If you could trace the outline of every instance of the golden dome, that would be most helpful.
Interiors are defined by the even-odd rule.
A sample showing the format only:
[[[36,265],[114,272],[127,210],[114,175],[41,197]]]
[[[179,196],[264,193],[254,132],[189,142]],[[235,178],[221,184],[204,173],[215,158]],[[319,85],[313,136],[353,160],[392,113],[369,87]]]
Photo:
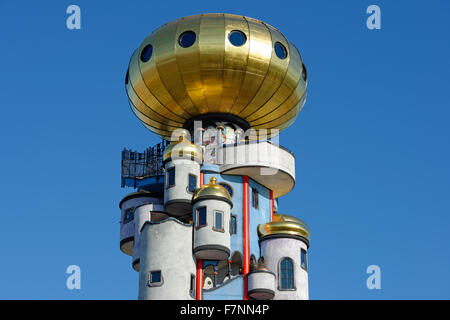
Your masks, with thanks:
[[[274,214],[273,221],[263,224],[258,225],[257,229],[259,238],[271,235],[285,235],[298,236],[304,238],[309,242],[310,238],[310,230],[306,223],[302,220],[292,216],[279,214]]]
[[[221,185],[216,183],[217,179],[214,177],[210,177],[210,183],[202,186],[194,193],[192,201],[194,203],[201,200],[208,199],[215,199],[222,200],[228,202],[232,206],[231,198],[227,190]]]
[[[178,142],[173,142],[167,146],[164,150],[163,157],[163,161],[164,163],[174,158],[190,158],[199,162],[203,162],[202,152],[202,148],[199,146],[186,140],[184,136],[180,136]]]
[[[228,14],[202,14],[182,18],[165,24],[147,37],[132,55],[126,77],[126,88],[132,110],[148,129],[164,137],[169,137],[175,129],[183,127],[188,120],[207,114],[223,114],[232,115],[242,119],[254,129],[284,129],[294,122],[305,101],[307,82],[306,70],[297,48],[276,29],[260,21],[246,17]]]

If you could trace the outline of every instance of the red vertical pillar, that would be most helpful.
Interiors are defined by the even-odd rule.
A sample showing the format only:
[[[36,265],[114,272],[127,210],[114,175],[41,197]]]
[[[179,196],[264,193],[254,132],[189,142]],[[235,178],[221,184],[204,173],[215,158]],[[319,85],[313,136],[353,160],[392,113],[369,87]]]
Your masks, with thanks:
[[[250,253],[249,250],[249,180],[248,176],[243,176],[243,260],[244,258],[243,264],[244,286],[244,291],[243,295],[245,300],[249,300],[247,293],[247,275],[249,272]]]
[[[274,208],[273,205],[274,201],[273,196],[273,190],[270,190],[270,221],[273,221]]]
[[[196,275],[196,300],[202,300],[203,294],[202,295],[203,285],[203,260],[201,259],[197,259],[197,263],[196,268],[197,266]],[[200,186],[203,186],[204,182],[204,173],[200,172]]]

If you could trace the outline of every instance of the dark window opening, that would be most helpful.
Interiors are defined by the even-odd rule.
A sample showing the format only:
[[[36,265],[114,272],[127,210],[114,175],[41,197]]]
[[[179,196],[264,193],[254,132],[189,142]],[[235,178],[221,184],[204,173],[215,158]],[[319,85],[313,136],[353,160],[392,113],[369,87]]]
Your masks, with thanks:
[[[146,62],[151,58],[152,54],[152,45],[150,44],[145,47],[144,48],[141,52],[141,56],[140,57],[142,62]]]
[[[174,167],[167,169],[167,188],[171,187],[175,185],[175,167]]]
[[[307,254],[306,250],[302,248],[301,251],[301,264],[302,270],[303,268],[306,272],[307,270]]]
[[[196,286],[195,279],[195,275],[191,274],[190,281],[190,288],[189,292],[191,296],[191,297],[195,298],[195,292]]]
[[[187,32],[183,32],[179,37],[178,41],[181,47],[186,48],[190,47],[191,46],[195,43],[196,38],[196,34],[192,31],[185,31]]]
[[[258,209],[259,205],[258,204],[258,192],[256,188],[252,188],[252,206],[256,209]]]
[[[242,46],[246,41],[246,35],[242,32],[238,30],[234,30],[230,32],[228,38],[230,42],[231,43],[235,46]]]
[[[287,50],[284,45],[279,42],[276,42],[274,46],[277,57],[281,59],[285,59],[287,56]]]
[[[134,218],[134,209],[132,208],[130,208],[125,211],[124,220],[123,222],[124,224],[129,222],[133,220]]]
[[[230,234],[237,234],[237,217],[235,215],[231,215],[230,222]]]
[[[159,270],[157,271],[151,271],[149,272],[148,281],[148,286],[161,286],[163,281],[161,271]]]
[[[197,224],[196,222],[197,228],[199,228],[205,226],[206,226],[207,222],[207,218],[206,216],[207,212],[206,207],[202,207],[197,209]]]
[[[190,193],[194,193],[197,186],[197,176],[195,175],[189,174],[188,183],[188,192]]]

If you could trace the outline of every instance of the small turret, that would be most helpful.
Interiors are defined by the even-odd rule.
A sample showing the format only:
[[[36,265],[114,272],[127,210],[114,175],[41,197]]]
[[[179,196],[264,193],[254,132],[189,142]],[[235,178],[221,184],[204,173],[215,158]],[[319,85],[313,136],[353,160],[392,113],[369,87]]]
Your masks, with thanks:
[[[305,222],[295,217],[287,215],[275,214],[272,222],[259,225],[258,230],[261,256],[265,259],[268,269],[276,275],[277,280],[277,284],[274,297],[275,300],[305,300],[309,299],[308,290],[307,251],[309,247],[310,231]]]
[[[195,192],[192,200],[193,208],[194,234],[194,244],[193,251],[197,259],[218,260],[226,260],[230,253],[230,230],[229,230],[232,202],[228,191],[222,186],[216,183],[216,178],[212,177],[209,184],[203,186]]]
[[[173,215],[180,216],[191,212],[192,208],[191,201],[195,190],[199,187],[200,165],[202,161],[202,148],[192,143],[186,139],[187,132],[183,131],[179,136],[179,140],[170,144],[165,150],[163,156],[163,161],[165,169],[164,205],[167,212]]]

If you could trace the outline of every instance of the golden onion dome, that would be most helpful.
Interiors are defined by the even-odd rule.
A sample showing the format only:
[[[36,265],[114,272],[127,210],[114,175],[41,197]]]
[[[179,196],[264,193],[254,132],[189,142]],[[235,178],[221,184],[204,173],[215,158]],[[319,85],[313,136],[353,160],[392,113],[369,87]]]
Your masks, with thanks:
[[[221,185],[216,183],[217,179],[211,176],[209,184],[204,185],[195,192],[193,196],[192,203],[202,200],[213,199],[225,201],[233,206],[229,192]]]
[[[187,140],[186,140],[184,136],[180,136],[178,141],[170,143],[164,150],[163,155],[163,162],[165,163],[173,159],[180,158],[188,158],[201,163],[203,160],[203,152],[201,147]]]
[[[263,238],[267,236],[274,235],[282,235],[295,236],[300,237],[306,239],[309,243],[310,237],[310,230],[306,223],[300,219],[289,215],[274,214],[273,221],[263,224],[258,225],[257,229],[259,238]]]
[[[184,126],[189,121],[208,114],[230,115],[242,120],[254,129],[277,129],[282,130],[292,124],[305,102],[307,83],[307,73],[298,50],[283,34],[271,26],[258,20],[242,16],[227,14],[201,14],[186,17],[167,23],[150,34],[132,55],[126,77],[126,88],[132,110],[147,128],[164,137],[170,137],[173,131]]]

